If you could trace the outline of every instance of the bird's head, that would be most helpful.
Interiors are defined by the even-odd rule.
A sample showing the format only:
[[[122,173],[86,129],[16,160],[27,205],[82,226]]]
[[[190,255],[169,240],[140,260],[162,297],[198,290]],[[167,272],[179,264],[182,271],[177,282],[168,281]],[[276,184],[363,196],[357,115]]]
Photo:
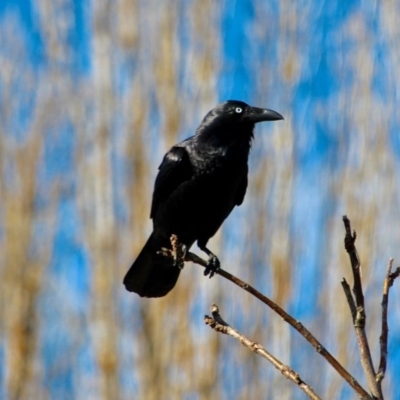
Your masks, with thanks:
[[[224,128],[238,130],[248,130],[252,132],[255,124],[259,122],[268,121],[283,120],[282,115],[272,110],[254,107],[249,105],[244,102],[236,100],[229,100],[219,104],[206,115],[203,120],[198,130],[199,134],[205,130],[224,129]]]

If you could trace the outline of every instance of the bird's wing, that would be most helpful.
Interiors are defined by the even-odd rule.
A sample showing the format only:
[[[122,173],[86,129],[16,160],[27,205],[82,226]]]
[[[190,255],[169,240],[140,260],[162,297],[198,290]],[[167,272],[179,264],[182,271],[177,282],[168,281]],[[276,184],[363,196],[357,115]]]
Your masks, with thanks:
[[[157,212],[159,205],[165,201],[176,189],[180,185],[192,177],[192,166],[190,162],[189,155],[184,147],[178,147],[174,146],[166,154],[159,168],[159,171],[155,181],[150,218],[154,218]]]
[[[241,181],[238,189],[236,193],[235,200],[235,205],[240,206],[242,203],[244,199],[246,192],[248,184],[247,169],[246,167],[246,172],[243,177]]]

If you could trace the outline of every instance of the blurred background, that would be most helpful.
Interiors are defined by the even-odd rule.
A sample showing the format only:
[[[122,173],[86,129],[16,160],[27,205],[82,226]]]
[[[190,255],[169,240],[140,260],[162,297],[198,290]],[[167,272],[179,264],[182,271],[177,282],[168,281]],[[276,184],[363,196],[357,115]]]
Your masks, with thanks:
[[[125,291],[121,280],[151,231],[149,216],[153,183],[161,158],[171,145],[192,135],[206,112],[225,99],[241,99],[255,106],[268,107],[284,115],[285,121],[258,125],[250,162],[250,181],[245,203],[234,211],[210,244],[225,268],[265,293],[303,322],[357,379],[365,385],[347,302],[340,283],[343,276],[352,282],[348,258],[343,247],[344,230],[341,216],[347,214],[358,234],[357,244],[362,262],[370,343],[376,367],[378,363],[382,285],[389,256],[400,264],[400,173],[400,119],[398,109],[400,90],[400,3],[395,1],[294,1],[104,0],[1,0],[0,13],[0,399],[305,399],[304,394],[270,365],[230,338],[214,333],[202,320],[214,301],[219,304],[223,318],[299,372],[323,398],[344,399],[356,397],[337,373],[292,329],[258,301],[220,277],[204,279],[202,268],[187,263],[175,289],[163,299],[143,299]],[[400,398],[400,281],[391,290],[388,371],[383,385],[387,398]]]

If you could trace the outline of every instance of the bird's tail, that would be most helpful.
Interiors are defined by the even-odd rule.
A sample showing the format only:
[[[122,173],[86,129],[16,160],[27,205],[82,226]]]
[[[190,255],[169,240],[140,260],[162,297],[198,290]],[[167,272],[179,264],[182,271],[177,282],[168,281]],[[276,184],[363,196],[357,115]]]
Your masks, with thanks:
[[[135,292],[142,297],[161,297],[166,295],[175,285],[179,276],[180,270],[178,267],[173,265],[173,260],[164,256],[157,254],[161,249],[165,245],[159,242],[152,234],[142,250],[128,271],[124,278],[123,282],[127,290],[131,292]]]

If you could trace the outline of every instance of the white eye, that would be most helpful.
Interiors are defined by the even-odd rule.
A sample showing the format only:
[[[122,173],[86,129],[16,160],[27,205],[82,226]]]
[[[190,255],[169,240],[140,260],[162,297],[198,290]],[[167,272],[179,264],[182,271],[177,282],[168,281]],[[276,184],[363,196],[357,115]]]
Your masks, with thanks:
[[[242,113],[242,108],[238,107],[235,109],[235,112],[239,114]]]

